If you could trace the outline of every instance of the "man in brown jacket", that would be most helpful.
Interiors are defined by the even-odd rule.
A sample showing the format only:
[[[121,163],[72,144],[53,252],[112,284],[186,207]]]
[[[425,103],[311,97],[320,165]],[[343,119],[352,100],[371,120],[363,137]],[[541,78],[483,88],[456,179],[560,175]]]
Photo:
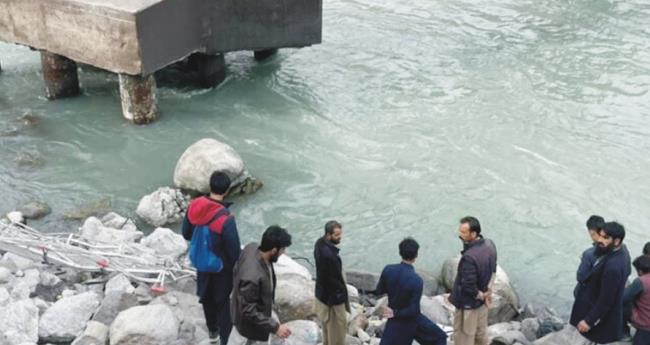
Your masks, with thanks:
[[[272,309],[274,301],[276,282],[276,278],[273,265],[291,244],[291,235],[284,229],[278,226],[271,226],[264,232],[260,246],[255,243],[248,244],[243,250],[234,271],[233,290],[231,297],[231,316],[235,327],[232,331],[228,340],[228,345],[255,345],[268,344],[269,336],[272,332],[282,338],[287,338],[292,333],[287,327],[272,317]]]

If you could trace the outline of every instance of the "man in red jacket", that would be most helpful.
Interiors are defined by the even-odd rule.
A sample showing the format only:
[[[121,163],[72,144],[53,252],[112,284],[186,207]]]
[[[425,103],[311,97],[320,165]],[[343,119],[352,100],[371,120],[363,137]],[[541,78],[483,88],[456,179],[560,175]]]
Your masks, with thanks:
[[[224,202],[224,198],[231,184],[230,178],[224,173],[215,171],[210,178],[210,195],[195,198],[189,206],[182,225],[182,232],[185,240],[191,240],[196,226],[209,225],[210,234],[214,245],[212,249],[216,255],[223,260],[223,268],[219,273],[205,272],[197,272],[197,294],[203,307],[206,322],[209,332],[210,342],[216,344],[221,337],[223,345],[228,340],[232,327],[232,322],[230,316],[230,301],[229,296],[232,290],[233,282],[233,268],[240,255],[241,247],[236,224],[234,216],[229,212],[228,207],[232,204]]]

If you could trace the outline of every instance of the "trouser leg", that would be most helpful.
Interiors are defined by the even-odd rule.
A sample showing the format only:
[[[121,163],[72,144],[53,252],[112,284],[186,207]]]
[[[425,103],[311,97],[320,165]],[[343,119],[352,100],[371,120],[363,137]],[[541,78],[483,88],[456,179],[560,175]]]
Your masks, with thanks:
[[[475,310],[468,310],[456,309],[454,316],[454,345],[475,345],[477,320]]]
[[[323,345],[345,345],[345,339],[347,331],[347,318],[345,304],[338,305],[329,307],[329,316],[326,328],[327,328],[327,344],[324,339]]]
[[[226,299],[217,305],[216,317],[217,321],[216,322],[220,335],[223,344],[225,344],[228,339],[230,334],[233,327],[230,315],[230,300]]]
[[[219,331],[218,318],[218,310],[216,305],[211,297],[203,298],[202,305],[203,309],[207,327],[210,332],[215,332]]]
[[[489,345],[489,340],[487,331],[488,317],[488,308],[484,305],[476,310],[477,316],[476,314],[477,319],[476,338],[475,345]]]

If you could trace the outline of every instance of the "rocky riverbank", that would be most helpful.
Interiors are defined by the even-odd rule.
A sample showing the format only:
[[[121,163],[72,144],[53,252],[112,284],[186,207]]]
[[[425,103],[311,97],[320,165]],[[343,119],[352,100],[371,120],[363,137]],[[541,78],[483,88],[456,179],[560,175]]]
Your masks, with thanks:
[[[201,307],[194,293],[196,283],[191,278],[167,284],[164,292],[158,292],[149,285],[132,281],[124,274],[90,273],[29,260],[12,253],[1,253],[0,266],[0,345],[59,344],[94,345],[208,345],[208,335]],[[505,271],[499,267],[494,287],[495,298],[489,314],[491,344],[507,345],[516,344],[558,345],[581,344],[581,337],[548,307],[529,305],[522,307]],[[276,266],[278,281],[275,310],[278,318],[292,329],[294,335],[284,342],[274,338],[271,344],[298,345],[315,345],[320,343],[320,326],[312,311],[314,283],[310,270],[287,256],[282,256]],[[111,243],[126,242],[139,244],[143,249],[176,260],[183,260],[188,246],[181,236],[168,229],[159,228],[146,237],[129,219],[113,213],[100,218],[91,217],[85,220],[78,234],[92,243]],[[350,271],[346,273],[352,309],[349,319],[347,344],[379,344],[386,320],[381,318],[381,307],[387,303],[386,298],[362,293],[374,289],[379,274],[359,271]],[[421,311],[450,334],[454,308],[446,302],[445,294],[452,286],[458,258],[451,258],[444,263],[439,272],[419,272],[425,280],[425,294],[421,301]]]

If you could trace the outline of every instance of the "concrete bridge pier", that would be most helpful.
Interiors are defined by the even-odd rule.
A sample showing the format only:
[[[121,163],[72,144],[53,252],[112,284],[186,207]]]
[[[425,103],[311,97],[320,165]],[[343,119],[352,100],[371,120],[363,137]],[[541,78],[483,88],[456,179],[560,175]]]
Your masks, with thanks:
[[[76,62],[65,57],[45,51],[41,51],[41,59],[42,69],[45,86],[46,97],[51,100],[62,98],[77,96],[80,92],[78,77],[77,66]]]
[[[146,76],[133,76],[125,74],[119,74],[119,83],[121,100],[123,116],[128,120],[136,124],[147,124],[156,120],[159,116],[158,111],[156,82],[153,74]]]
[[[203,88],[209,88],[216,87],[226,79],[226,69],[225,58],[223,53],[211,55],[201,53],[197,53],[189,56],[189,66],[196,71],[198,84]]]
[[[256,61],[262,61],[267,59],[277,54],[278,50],[277,48],[272,48],[274,49],[258,50],[254,51],[254,57]]]

